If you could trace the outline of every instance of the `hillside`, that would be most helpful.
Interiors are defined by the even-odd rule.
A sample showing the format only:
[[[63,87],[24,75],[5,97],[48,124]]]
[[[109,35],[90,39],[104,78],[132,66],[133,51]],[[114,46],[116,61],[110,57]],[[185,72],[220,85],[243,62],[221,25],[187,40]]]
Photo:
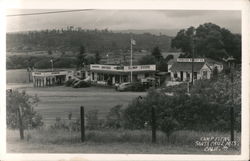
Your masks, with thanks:
[[[158,46],[163,51],[169,51],[171,47],[171,37],[165,35],[161,35],[157,36],[149,33],[138,34],[128,33],[115,33],[111,31],[105,30],[86,30],[70,28],[66,30],[52,30],[34,31],[18,33],[7,33],[6,37],[7,45],[7,52],[15,52],[38,51],[50,51],[48,50],[70,51],[77,52],[82,44],[86,48],[87,52],[94,52],[99,51],[100,53],[113,51],[126,52],[130,50],[130,41],[131,37],[136,40],[136,44],[134,47],[134,51],[146,50],[151,51],[153,47]]]

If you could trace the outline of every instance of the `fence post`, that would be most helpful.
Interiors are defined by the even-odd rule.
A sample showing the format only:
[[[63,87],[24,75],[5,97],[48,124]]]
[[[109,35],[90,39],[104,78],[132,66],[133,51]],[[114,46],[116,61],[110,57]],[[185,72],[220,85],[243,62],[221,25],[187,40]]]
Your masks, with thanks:
[[[230,109],[231,119],[231,141],[234,141],[234,108],[232,105]]]
[[[85,140],[85,122],[84,118],[85,120],[84,113],[84,108],[82,105],[80,108],[80,113],[81,117],[80,115],[81,119],[81,142],[84,142]]]
[[[18,107],[18,112],[19,124],[20,138],[22,141],[24,139],[24,135],[23,124],[22,120],[21,107]]]
[[[233,69],[231,69],[230,73],[231,71],[231,77],[232,89],[232,93],[231,98],[232,96],[231,100],[232,98],[232,105],[230,109],[231,121],[231,141],[234,141],[234,83],[233,85],[234,81],[234,76]]]
[[[152,143],[155,143],[156,141],[156,122],[155,113],[155,109],[153,105],[151,111],[151,116],[152,126],[151,124],[152,132]]]

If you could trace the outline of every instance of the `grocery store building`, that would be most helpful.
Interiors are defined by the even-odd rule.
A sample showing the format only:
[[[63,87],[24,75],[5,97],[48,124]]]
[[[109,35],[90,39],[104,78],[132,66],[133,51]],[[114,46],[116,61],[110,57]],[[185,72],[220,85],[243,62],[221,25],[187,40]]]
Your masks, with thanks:
[[[90,79],[92,83],[100,84],[105,85],[113,85],[117,83],[130,82],[131,78],[131,73],[132,71],[132,76],[133,82],[140,81],[144,78],[150,77],[154,77],[156,70],[156,65],[138,65],[130,66],[110,65],[105,65],[95,64],[91,64],[90,67],[89,76],[91,77]]]
[[[45,87],[50,86],[63,85],[66,80],[73,78],[74,74],[75,73],[71,70],[57,70],[53,71],[49,70],[39,70],[41,71],[36,71],[32,72],[33,84],[34,87]]]

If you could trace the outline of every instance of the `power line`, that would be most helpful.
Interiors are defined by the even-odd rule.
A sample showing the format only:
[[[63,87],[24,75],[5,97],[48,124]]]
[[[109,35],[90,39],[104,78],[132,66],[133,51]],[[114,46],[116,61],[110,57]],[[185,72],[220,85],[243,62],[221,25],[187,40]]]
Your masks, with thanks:
[[[19,14],[6,15],[6,17],[23,16],[28,16],[35,15],[50,14],[60,13],[71,12],[75,12],[86,11],[95,10],[93,9],[80,9],[78,10],[71,10],[57,11],[44,12],[34,13]]]

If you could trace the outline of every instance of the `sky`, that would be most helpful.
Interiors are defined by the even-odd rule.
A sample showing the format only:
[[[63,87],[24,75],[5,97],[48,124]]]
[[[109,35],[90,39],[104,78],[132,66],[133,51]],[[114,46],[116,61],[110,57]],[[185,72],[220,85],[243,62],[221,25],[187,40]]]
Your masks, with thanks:
[[[208,22],[211,22],[228,29],[234,33],[241,33],[241,11],[219,10],[89,10],[85,11],[69,12],[59,13],[38,15],[24,16],[6,16],[6,21],[7,27],[6,32],[14,32],[35,30],[52,29],[58,29],[65,28],[68,26],[80,27],[83,29],[97,29],[120,30],[169,30],[169,35],[174,36],[178,30],[187,28],[191,26],[197,27],[201,24]],[[61,10],[29,10],[27,9],[17,10],[12,9],[7,11],[7,15],[30,13],[36,13],[56,11],[63,11]]]

